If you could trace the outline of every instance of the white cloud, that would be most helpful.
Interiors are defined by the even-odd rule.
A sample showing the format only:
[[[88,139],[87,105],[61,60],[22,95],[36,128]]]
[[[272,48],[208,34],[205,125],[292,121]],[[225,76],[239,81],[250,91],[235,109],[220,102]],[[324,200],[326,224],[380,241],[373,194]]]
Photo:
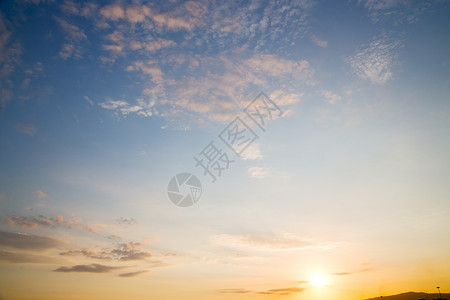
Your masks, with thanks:
[[[113,110],[118,108],[125,107],[129,106],[128,102],[127,102],[123,100],[107,100],[106,102],[100,103],[98,104],[102,107],[106,109],[113,109]]]
[[[248,173],[252,178],[261,179],[266,178],[269,174],[269,172],[267,168],[258,166],[253,166],[248,168]]]
[[[94,103],[88,96],[84,96],[84,98],[91,106],[95,104]]]
[[[108,99],[107,101],[100,103],[99,104],[101,107],[107,109],[115,111],[116,115],[119,113],[125,116],[131,113],[136,113],[140,115],[146,116],[150,116],[153,114],[150,109],[151,109],[151,105],[130,105],[127,101],[121,100],[112,100]],[[139,102],[143,104],[142,100],[137,102]]]
[[[337,104],[335,103],[343,98],[337,94],[330,92],[332,91],[322,90],[321,92],[323,96],[327,99],[328,103],[333,104]]]
[[[382,36],[373,40],[367,47],[359,52],[354,56],[348,58],[347,61],[358,76],[364,79],[368,79],[375,84],[383,84],[390,80],[393,76],[392,69],[393,62],[397,56],[397,52],[401,44],[401,41],[390,41],[384,36]]]
[[[313,36],[312,34],[311,39],[316,45],[320,47],[325,48],[328,46],[328,42],[320,39],[314,35]]]
[[[241,155],[241,158],[244,160],[259,160],[263,158],[263,156],[261,152],[260,145],[254,142],[253,143],[249,145]]]

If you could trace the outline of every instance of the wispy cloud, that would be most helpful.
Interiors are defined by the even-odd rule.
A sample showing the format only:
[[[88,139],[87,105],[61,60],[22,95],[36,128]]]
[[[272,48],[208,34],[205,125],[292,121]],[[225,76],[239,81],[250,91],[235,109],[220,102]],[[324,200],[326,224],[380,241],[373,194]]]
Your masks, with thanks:
[[[145,108],[139,105],[130,105],[127,101],[121,100],[107,100],[107,101],[98,104],[102,107],[102,108],[115,111],[115,115],[119,117],[119,113],[123,116],[125,116],[131,113],[136,113],[145,116],[150,116],[154,113],[149,109],[143,109]]]
[[[0,231],[0,245],[4,246],[18,249],[31,250],[44,250],[57,247],[63,244],[62,242],[53,238],[43,236],[21,233],[16,233],[10,232]]]
[[[256,95],[250,92],[258,86],[262,89],[269,89],[278,83],[293,86],[300,84],[313,84],[313,71],[308,62],[304,60],[296,61],[284,59],[274,55],[258,54],[247,58],[231,57],[214,58],[210,57],[181,57],[177,62],[183,68],[193,68],[194,76],[178,78],[177,72],[169,71],[164,72],[159,62],[154,60],[136,61],[125,69],[131,72],[138,72],[149,76],[148,87],[143,88],[142,97],[138,98],[135,105],[130,104],[124,101],[108,101],[100,104],[103,108],[115,110],[118,115],[128,113],[128,108],[135,107],[134,113],[146,116],[159,115],[170,121],[174,119],[200,123],[211,122],[229,122],[232,117]],[[289,110],[295,103],[299,102],[302,95],[288,92],[289,89],[283,90],[278,89],[273,94],[283,109]],[[191,61],[195,61],[198,63],[193,65]]]
[[[112,249],[104,249],[100,251],[89,250],[85,249],[77,250],[73,250],[62,252],[61,251],[60,255],[65,256],[84,256],[90,258],[106,260],[131,261],[144,260],[153,256],[153,254],[144,250],[140,248],[141,244],[133,242],[119,244],[116,248]]]
[[[55,228],[60,228],[71,229],[73,228],[78,229],[92,233],[96,233],[100,230],[106,225],[98,223],[87,223],[82,220],[78,218],[65,219],[63,216],[55,216],[51,217],[40,215],[32,215],[30,216],[12,216],[7,218],[6,222],[10,227],[17,226],[33,229],[38,228],[39,226]]]
[[[248,168],[248,175],[249,173],[250,177],[260,179],[266,178],[269,174],[269,170],[267,168],[259,166],[253,166]]]
[[[252,143],[250,146],[245,149],[241,156],[243,160],[259,160],[263,158],[263,155],[260,148],[260,145],[256,143]]]
[[[317,36],[313,35],[312,34],[311,39],[316,45],[320,47],[325,48],[328,46],[328,42],[320,39]]]
[[[35,125],[34,125],[30,123],[22,122],[18,122],[16,126],[18,130],[19,130],[23,133],[27,134],[31,136],[33,136],[38,130]]]
[[[112,63],[116,62],[115,55],[132,55],[135,60],[124,69],[140,78],[147,76],[148,80],[142,84],[142,94],[135,99],[119,100],[107,100],[99,105],[103,108],[115,111],[114,116],[134,114],[144,116],[160,116],[176,127],[187,128],[192,121],[201,125],[211,122],[228,122],[240,105],[261,90],[273,90],[276,86],[281,100],[287,107],[299,101],[299,95],[290,91],[298,88],[299,84],[315,84],[313,77],[314,72],[308,61],[286,59],[276,54],[278,50],[260,52],[259,47],[271,47],[276,44],[285,44],[306,37],[309,15],[314,5],[314,1],[302,1],[293,3],[288,1],[261,3],[256,2],[246,5],[230,2],[189,1],[182,4],[174,4],[170,10],[151,5],[135,5],[113,4],[102,7],[99,11],[101,18],[110,25],[103,27],[109,32],[104,36],[109,42],[103,46],[111,55],[101,57],[104,62]],[[179,35],[176,41],[169,38],[175,30]],[[279,85],[283,85],[283,91],[279,90]],[[182,76],[188,71],[190,76]]]
[[[77,265],[69,267],[63,266],[58,268],[53,271],[56,272],[61,272],[65,273],[76,272],[99,273],[107,273],[122,269],[125,267],[117,267],[109,266],[98,264],[91,264],[89,265]]]
[[[443,3],[443,1],[425,0],[427,1],[399,0],[358,0],[358,4],[362,5],[369,10],[372,19],[374,23],[385,22],[391,22],[394,24],[405,23],[412,23],[418,21],[421,14],[437,4]]]
[[[59,53],[58,53],[61,58],[66,59],[73,57],[76,59],[82,59],[82,44],[81,46],[82,41],[88,39],[84,31],[78,27],[74,25],[69,23],[65,20],[57,17],[55,19],[65,34],[66,34],[65,39],[66,40],[61,49]]]
[[[256,291],[247,289],[237,288],[225,289],[221,289],[220,288],[219,293],[228,294],[258,294],[273,295],[286,296],[295,293],[303,292],[306,289],[299,287],[290,287],[286,288],[281,288],[265,290],[261,291]]]
[[[121,277],[135,277],[143,274],[149,272],[145,270],[142,271],[138,271],[126,273],[119,274],[118,276]]]
[[[325,90],[321,90],[322,95],[326,98],[327,102],[331,104],[337,104],[335,103],[343,98],[337,94],[330,91]]]
[[[116,220],[116,224],[117,223],[121,225],[126,225],[131,226],[129,225],[134,225],[138,224],[138,221],[134,218],[128,218],[120,217],[120,218]]]
[[[376,38],[367,46],[353,56],[348,58],[347,61],[353,69],[356,74],[363,79],[367,79],[376,84],[383,84],[392,79],[393,75],[392,71],[393,63],[397,56],[399,48],[402,45],[400,41],[394,41],[389,39],[384,35]]]
[[[37,190],[35,191],[38,198],[40,199],[49,198],[48,195],[40,190]]]
[[[21,252],[17,252],[5,250],[0,250],[0,261],[6,262],[9,263],[50,263],[54,262],[54,259],[44,256]]]
[[[252,235],[238,235],[220,234],[212,237],[212,241],[216,244],[225,246],[236,247],[247,247],[257,249],[279,250],[300,249],[315,247],[322,247],[326,245],[324,245],[305,239],[301,239],[294,237],[289,236],[278,238],[269,238],[264,236]]]
[[[4,109],[6,105],[13,97],[12,87],[12,82],[7,80],[9,75],[15,70],[16,66],[20,63],[21,59],[20,58],[23,51],[21,44],[17,41],[13,40],[13,32],[11,24],[8,22],[2,12],[0,12],[0,87],[0,109]]]
[[[84,98],[92,107],[94,104],[94,103],[88,96],[84,96]]]

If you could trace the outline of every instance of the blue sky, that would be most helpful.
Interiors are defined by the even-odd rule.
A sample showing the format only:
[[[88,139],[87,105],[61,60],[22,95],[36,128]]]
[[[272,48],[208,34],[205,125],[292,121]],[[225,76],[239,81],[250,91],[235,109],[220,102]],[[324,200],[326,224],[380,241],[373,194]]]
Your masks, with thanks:
[[[450,26],[448,1],[381,0],[337,1],[110,1],[59,1],[25,0],[0,2],[0,219],[0,262],[2,266],[0,292],[6,299],[51,298],[55,289],[67,299],[172,298],[250,299],[266,292],[270,297],[360,299],[410,290],[431,291],[436,285],[449,286],[448,256],[450,138],[449,134]],[[190,172],[202,181],[202,196],[195,205],[185,208],[176,207],[167,196],[168,181],[180,172]],[[219,140],[219,133],[239,115],[259,137],[239,158]],[[213,184],[193,159],[213,140],[234,161]],[[283,112],[283,116],[269,121],[264,132],[241,111],[263,91]],[[91,283],[113,281],[114,290]],[[22,292],[20,279],[31,284]],[[313,284],[319,275],[326,284]]]

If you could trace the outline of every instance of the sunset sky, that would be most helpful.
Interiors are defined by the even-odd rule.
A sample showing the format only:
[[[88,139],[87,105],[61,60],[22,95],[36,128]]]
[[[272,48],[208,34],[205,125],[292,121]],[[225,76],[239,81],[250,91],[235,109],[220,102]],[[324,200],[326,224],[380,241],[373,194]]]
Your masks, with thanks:
[[[450,288],[450,0],[248,1],[97,1],[5,0],[0,2],[0,300],[37,300],[74,299],[111,300],[126,299],[193,300],[316,299],[356,300],[411,291],[435,292],[438,285],[446,293]],[[201,197],[192,206],[179,207],[169,199],[168,184],[179,173],[192,173],[201,183]],[[211,167],[207,173],[198,162],[212,144],[220,154],[218,163],[229,164],[220,171]],[[237,123],[251,136],[240,139],[241,153],[224,142]],[[259,100],[269,105],[263,127],[255,114],[245,114]],[[179,193],[190,192],[185,184]]]

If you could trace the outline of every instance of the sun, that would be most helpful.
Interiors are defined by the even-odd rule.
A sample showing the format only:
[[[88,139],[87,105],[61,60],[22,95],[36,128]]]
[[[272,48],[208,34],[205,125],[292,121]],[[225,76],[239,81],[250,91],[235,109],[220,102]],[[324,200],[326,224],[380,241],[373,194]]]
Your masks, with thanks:
[[[312,285],[317,287],[321,287],[327,284],[328,282],[327,277],[322,274],[314,274],[311,278],[309,282]]]

